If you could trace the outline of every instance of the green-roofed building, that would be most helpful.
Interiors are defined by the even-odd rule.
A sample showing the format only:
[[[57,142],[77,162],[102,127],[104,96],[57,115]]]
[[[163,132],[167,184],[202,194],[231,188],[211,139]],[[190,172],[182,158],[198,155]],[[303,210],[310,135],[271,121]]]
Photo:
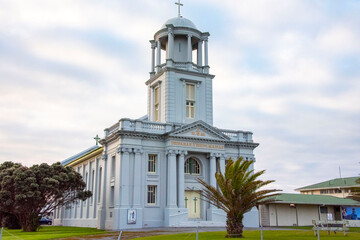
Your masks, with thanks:
[[[272,203],[260,206],[261,214],[261,219],[263,226],[307,226],[312,225],[312,220],[339,220],[350,219],[350,216],[352,209],[360,209],[360,202],[349,199],[336,197],[327,195],[316,195],[298,194],[284,193],[278,195],[273,198],[274,200]],[[360,226],[360,220],[349,220],[351,226]],[[356,219],[360,219],[360,217]]]
[[[349,177],[345,178],[338,178],[306,186],[301,188],[295,189],[295,190],[300,192],[301,194],[316,195],[324,195],[333,196],[341,198],[346,198],[349,194],[351,192],[351,188],[356,187],[360,187],[360,184],[356,183],[356,180],[360,177]]]

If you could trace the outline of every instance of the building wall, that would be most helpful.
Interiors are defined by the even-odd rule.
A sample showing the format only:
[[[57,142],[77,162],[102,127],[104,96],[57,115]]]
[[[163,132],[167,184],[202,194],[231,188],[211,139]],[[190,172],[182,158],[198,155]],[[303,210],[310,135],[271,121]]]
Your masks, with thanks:
[[[87,189],[93,191],[93,197],[85,201],[74,204],[68,209],[62,207],[54,219],[54,225],[93,227],[111,229],[123,229],[149,227],[160,227],[167,226],[165,215],[168,199],[167,193],[168,189],[168,158],[166,154],[168,147],[166,141],[153,139],[149,140],[132,137],[123,137],[104,146],[104,157],[100,154],[73,166],[73,168],[81,174],[87,184]],[[209,153],[215,151],[208,149],[190,149],[186,147],[177,147],[178,151],[186,150],[190,151],[185,156],[185,160],[190,157],[194,157],[198,159],[201,165],[201,174],[198,176],[185,175],[184,184],[184,190],[194,189],[199,190],[202,186],[196,181],[196,177],[200,177],[209,183],[210,175]],[[201,221],[214,221],[225,225],[226,215],[223,211],[216,209],[210,211],[210,204],[202,200],[201,205]],[[230,147],[223,150],[215,150],[217,154],[221,153],[229,159],[230,155],[234,160],[240,156],[250,159],[254,158],[252,150],[235,147]],[[155,206],[148,206],[147,201],[147,185],[157,185],[157,202]],[[244,226],[258,227],[258,214],[256,208],[245,216]],[[158,158],[156,173],[148,173],[147,168],[149,154],[156,154]],[[137,224],[127,224],[127,211],[127,210],[134,207],[137,211]],[[136,153],[140,158],[140,165],[136,166]],[[186,212],[184,221],[188,221]],[[177,169],[172,173],[177,175]],[[94,173],[94,180],[91,179]],[[218,156],[217,161],[221,161]],[[135,206],[136,202],[140,205]]]
[[[341,192],[342,193],[335,193],[336,190],[340,190],[337,188],[325,188],[321,190],[327,190],[327,193],[320,192],[322,191],[320,190],[304,190],[300,191],[300,194],[315,195],[325,195],[337,197],[341,198],[345,198],[350,195],[348,194],[351,192],[350,188],[340,188]]]
[[[298,226],[307,226],[312,225],[312,220],[319,220],[319,210],[318,206],[314,205],[297,205],[298,221]]]
[[[160,95],[159,99],[160,103],[160,122],[167,122],[190,123],[198,120],[202,120],[211,125],[213,124],[213,106],[212,83],[212,78],[207,75],[196,74],[191,72],[175,71],[166,71],[153,82],[148,87],[150,103],[148,107],[149,111],[149,120],[154,121],[154,95],[153,87],[160,87]],[[195,119],[186,118],[186,83],[193,84],[195,85]]]
[[[265,226],[307,226],[312,225],[312,220],[319,220],[319,213],[318,206],[314,205],[296,205],[296,207],[291,207],[290,204],[268,204],[268,216],[266,216],[266,211],[261,212],[265,215],[261,218],[267,222],[266,218],[268,218],[270,224]],[[263,205],[262,207],[266,209]]]
[[[86,189],[92,191],[93,196],[85,201],[79,201],[68,206],[54,210],[54,225],[74,226],[85,227],[97,227],[97,210],[100,203],[98,200],[99,196],[99,170],[102,166],[101,161],[101,153],[80,163],[73,166],[74,170],[79,173],[83,176],[83,180],[87,183]]]
[[[335,208],[338,208],[340,206],[323,206],[327,208],[327,212],[326,213],[320,213],[318,205],[313,205],[297,204],[295,208],[290,206],[290,204],[279,204],[269,204],[264,206],[262,205],[259,207],[263,210],[261,211],[262,217],[262,222],[264,226],[270,226],[274,227],[279,226],[311,226],[313,220],[327,220],[328,217],[327,213],[332,213],[333,216],[333,220],[341,220],[341,216],[335,216]],[[360,227],[360,220],[353,220],[349,222],[350,226],[355,227]]]

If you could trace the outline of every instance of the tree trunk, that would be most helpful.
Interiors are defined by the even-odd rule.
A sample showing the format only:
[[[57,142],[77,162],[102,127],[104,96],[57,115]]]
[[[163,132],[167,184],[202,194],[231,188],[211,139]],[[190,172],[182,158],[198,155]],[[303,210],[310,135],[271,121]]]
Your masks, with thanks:
[[[226,225],[227,233],[226,237],[229,238],[241,238],[243,237],[242,232],[243,234],[243,225],[242,221],[243,219],[243,215],[238,215],[233,213],[229,213],[227,214],[227,218]]]
[[[18,217],[19,221],[19,222],[23,231],[26,232],[33,232],[37,231],[40,225],[39,222],[40,217],[39,217],[37,213],[32,213],[28,214],[24,214]]]

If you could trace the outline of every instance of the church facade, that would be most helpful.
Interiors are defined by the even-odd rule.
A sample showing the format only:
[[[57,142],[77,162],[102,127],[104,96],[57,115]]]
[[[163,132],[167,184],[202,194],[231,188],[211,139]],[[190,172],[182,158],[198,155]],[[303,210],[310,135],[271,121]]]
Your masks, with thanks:
[[[93,191],[93,196],[85,201],[77,203],[55,210],[54,225],[97,227],[103,229],[124,229],[154,227],[209,226],[226,226],[226,214],[202,199],[199,193],[203,189],[195,178],[201,178],[216,188],[215,172],[220,170],[224,172],[226,162],[229,158],[236,159],[241,156],[245,159],[254,159],[253,150],[259,145],[253,142],[252,133],[248,131],[230,130],[221,129],[213,126],[213,80],[215,76],[209,73],[208,56],[208,43],[209,33],[199,31],[193,22],[180,16],[169,20],[154,34],[154,39],[150,41],[152,54],[150,78],[146,82],[148,91],[147,102],[147,115],[138,119],[123,118],[105,130],[104,137],[99,141],[101,145],[92,147],[63,161],[64,165],[72,167],[82,175],[87,185],[87,189]],[[254,209],[245,215],[244,225],[250,227],[258,227],[258,211]],[[161,59],[162,53],[166,55],[166,59]]]

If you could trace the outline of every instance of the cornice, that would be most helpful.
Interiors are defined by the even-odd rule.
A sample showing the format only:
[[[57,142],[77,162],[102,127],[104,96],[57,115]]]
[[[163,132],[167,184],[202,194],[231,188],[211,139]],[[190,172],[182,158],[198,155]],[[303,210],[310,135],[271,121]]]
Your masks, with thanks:
[[[189,71],[184,69],[181,69],[173,67],[164,66],[163,68],[152,77],[145,82],[146,85],[152,84],[155,80],[159,78],[164,72],[169,72],[171,71],[180,73],[184,74],[185,73],[189,75],[201,77],[207,77],[212,79],[216,76],[211,74],[206,73],[202,73],[193,71]]]
[[[109,143],[118,139],[119,138],[124,137],[128,137],[140,139],[149,139],[161,141],[173,140],[174,139],[178,140],[180,139],[184,141],[189,140],[187,141],[208,142],[222,144],[224,144],[226,148],[227,147],[239,147],[253,150],[260,145],[258,144],[260,143],[244,142],[235,142],[227,140],[215,139],[198,138],[194,137],[182,136],[169,136],[168,133],[162,134],[158,134],[142,132],[127,131],[123,130],[118,130],[120,131],[115,132],[109,136],[104,139],[104,143]]]
[[[227,142],[225,145],[225,147],[229,146],[236,147],[240,147],[253,150],[260,145],[259,144],[259,143],[242,142]]]
[[[102,153],[103,151],[103,147],[101,147],[87,154],[86,155],[74,160],[66,165],[67,166],[73,166],[90,159],[91,158]]]

